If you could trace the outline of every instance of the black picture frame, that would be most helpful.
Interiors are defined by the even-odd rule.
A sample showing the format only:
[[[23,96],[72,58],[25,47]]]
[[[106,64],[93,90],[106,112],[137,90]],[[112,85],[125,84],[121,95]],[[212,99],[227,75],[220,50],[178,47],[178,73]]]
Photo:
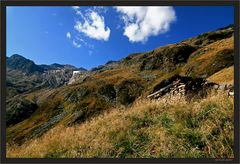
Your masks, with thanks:
[[[239,67],[239,26],[239,0],[225,0],[213,1],[215,0],[207,1],[204,0],[200,1],[191,1],[175,0],[171,1],[161,0],[149,0],[151,1],[143,0],[106,0],[102,1],[94,0],[39,0],[32,1],[24,0],[2,0],[0,3],[0,12],[1,23],[0,30],[1,34],[0,36],[1,40],[0,44],[1,56],[0,73],[1,79],[0,83],[1,87],[1,91],[0,95],[1,101],[1,160],[2,163],[239,163],[239,119]],[[91,6],[157,6],[202,6],[233,6],[234,8],[234,76],[234,144],[234,158],[225,159],[207,158],[158,158],[160,159],[154,158],[128,158],[86,158],[6,158],[6,123],[5,119],[6,111],[6,104],[5,106],[6,98],[6,7],[9,6],[86,6]]]

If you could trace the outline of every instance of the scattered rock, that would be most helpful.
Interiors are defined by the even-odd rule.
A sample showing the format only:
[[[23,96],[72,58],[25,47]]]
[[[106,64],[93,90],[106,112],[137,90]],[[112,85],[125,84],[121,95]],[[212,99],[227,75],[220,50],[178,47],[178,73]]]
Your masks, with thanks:
[[[209,89],[213,89],[217,84],[215,83],[209,82],[202,78],[195,78],[177,75],[174,76],[168,79],[164,80],[154,87],[153,92],[152,94],[148,96],[149,98],[153,97],[154,98],[158,98],[168,93],[173,94],[171,95],[178,94],[185,95],[188,100],[190,100],[196,98],[203,98],[207,96]]]

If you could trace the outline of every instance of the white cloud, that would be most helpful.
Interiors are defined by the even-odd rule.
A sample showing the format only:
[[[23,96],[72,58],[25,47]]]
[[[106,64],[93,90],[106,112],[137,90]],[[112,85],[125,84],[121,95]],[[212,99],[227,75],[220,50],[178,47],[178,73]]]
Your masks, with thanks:
[[[66,35],[67,38],[71,39],[71,33],[69,32],[67,32]]]
[[[71,7],[75,10],[79,10],[81,8],[78,6],[73,6]]]
[[[124,22],[125,26],[124,27],[124,31],[123,35],[127,36],[130,42],[146,42],[150,36],[155,36],[168,31],[172,22],[176,20],[176,16],[173,7],[164,6],[160,7],[160,6],[156,7],[151,6],[147,7],[136,7],[125,6],[121,7],[116,7],[117,12],[119,12],[122,14],[121,17]]]
[[[83,33],[89,37],[93,39],[100,40],[108,41],[108,40],[110,36],[110,28],[105,26],[104,17],[99,15],[98,13],[94,11],[90,11],[90,12],[85,15],[87,16],[83,16],[80,11],[77,11],[81,13],[79,13],[83,18],[83,22],[79,21],[80,20],[76,21],[74,28],[80,33]]]
[[[75,12],[76,15],[81,15],[79,16],[83,17],[82,12],[81,14],[80,7],[78,6],[72,6],[72,8]]]
[[[77,43],[74,39],[73,41],[73,46],[77,48],[80,48],[81,46],[81,44]]]
[[[100,6],[94,6],[93,9],[95,12],[102,13],[106,13],[108,11],[108,7]]]
[[[87,42],[79,36],[76,36],[75,39],[80,42],[87,47],[91,49],[94,49],[94,45],[91,44]]]

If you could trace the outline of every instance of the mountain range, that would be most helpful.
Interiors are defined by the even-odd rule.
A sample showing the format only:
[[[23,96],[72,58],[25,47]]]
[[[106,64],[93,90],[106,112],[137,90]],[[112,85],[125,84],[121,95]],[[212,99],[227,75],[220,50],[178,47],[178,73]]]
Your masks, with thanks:
[[[51,65],[36,65],[34,62],[19,55],[13,55],[7,59],[7,138],[8,144],[22,144],[31,139],[37,138],[48,132],[52,128],[60,125],[67,127],[75,126],[86,122],[113,108],[124,106],[125,107],[131,107],[137,100],[142,99],[179,80],[187,86],[190,86],[186,93],[190,99],[187,101],[191,101],[196,97],[198,97],[200,92],[205,91],[204,84],[212,84],[208,86],[213,88],[213,85],[233,85],[234,46],[233,42],[234,34],[233,26],[231,25],[224,28],[202,34],[175,44],[171,44],[157,48],[147,52],[142,52],[131,54],[119,61],[110,61],[105,64],[89,70],[68,65],[53,64]]]

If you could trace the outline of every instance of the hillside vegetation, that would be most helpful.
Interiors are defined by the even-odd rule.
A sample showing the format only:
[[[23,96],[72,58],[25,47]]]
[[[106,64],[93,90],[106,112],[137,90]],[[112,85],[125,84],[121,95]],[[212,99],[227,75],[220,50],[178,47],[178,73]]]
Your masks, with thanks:
[[[231,67],[225,68],[209,77],[208,80],[216,83],[221,83],[232,84],[234,83],[233,79],[234,81],[234,68],[232,65]]]
[[[70,127],[66,127],[62,125],[58,125],[39,138],[31,140],[20,146],[16,146],[8,147],[7,157],[22,157],[63,158],[67,157],[71,158],[80,157],[127,157],[131,158],[140,157],[154,157],[158,158],[185,157],[196,158],[201,157],[226,158],[233,157],[233,99],[228,97],[224,93],[210,94],[206,99],[189,103],[178,96],[178,101],[171,99],[163,99],[159,101],[153,100],[145,100],[141,99],[136,101],[131,107],[114,108],[107,112],[91,119],[82,124]]]

